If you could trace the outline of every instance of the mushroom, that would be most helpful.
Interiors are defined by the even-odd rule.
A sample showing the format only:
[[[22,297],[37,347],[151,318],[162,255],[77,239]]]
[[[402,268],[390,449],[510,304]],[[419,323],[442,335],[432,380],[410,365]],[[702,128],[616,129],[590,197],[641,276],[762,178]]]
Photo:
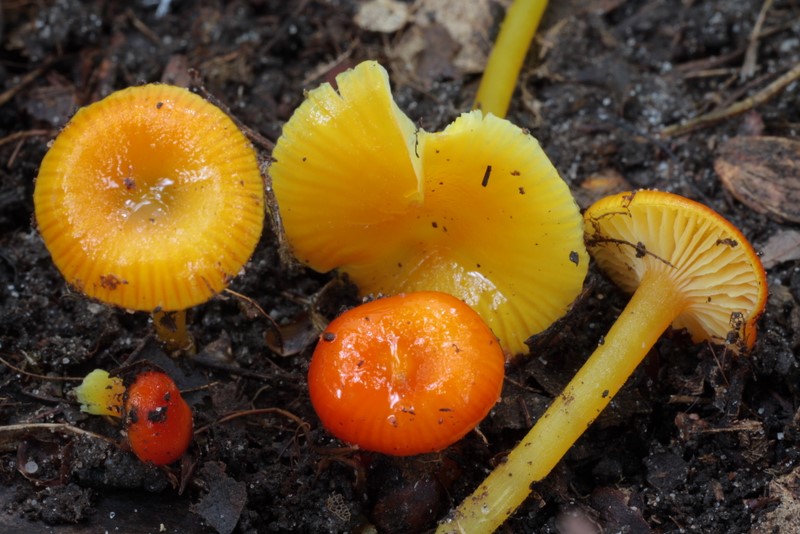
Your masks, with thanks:
[[[96,369],[89,373],[75,390],[82,411],[95,415],[105,415],[122,418],[131,450],[141,461],[159,465],[166,465],[180,458],[188,448],[193,435],[193,422],[191,409],[182,397],[173,380],[164,371],[149,369],[137,374],[127,388],[122,378],[118,376],[111,376],[106,370]]]
[[[502,117],[506,115],[522,65],[537,28],[547,5],[547,0],[515,0],[508,8],[496,40],[488,59],[475,99],[474,108]]]
[[[309,389],[312,403],[325,428],[339,438],[367,450],[402,456],[441,450],[463,437],[483,419],[499,398],[503,383],[505,356],[494,334],[475,312],[461,300],[442,292],[416,292],[378,299],[351,309],[332,321],[324,331],[314,352],[308,374]]]
[[[581,290],[589,259],[583,242],[583,221],[568,188],[533,137],[508,121],[477,111],[463,114],[439,134],[417,129],[392,100],[387,73],[378,63],[369,61],[337,76],[338,92],[326,83],[311,92],[286,124],[274,150],[269,172],[287,240],[297,259],[321,273],[337,268],[357,285],[362,295],[398,293],[429,290],[450,293],[472,306],[495,333],[504,349],[511,354],[528,352],[524,341],[563,315]]]
[[[203,302],[223,290],[250,257],[261,235],[264,212],[264,189],[255,153],[249,142],[225,113],[188,90],[174,86],[153,84],[124,89],[78,111],[54,141],[41,164],[34,191],[36,224],[55,264],[69,284],[90,297],[130,310],[151,311],[158,336],[173,350],[192,345],[185,324],[185,310]]]
[[[162,371],[148,370],[137,375],[125,394],[124,414],[128,440],[132,450],[141,461],[159,465],[167,465],[177,460],[184,454],[192,440],[193,432],[193,422],[191,409],[183,398],[173,380]]]
[[[107,371],[100,369],[95,369],[86,375],[79,386],[74,389],[81,411],[94,415],[106,415],[121,418],[125,388],[122,378],[116,377],[111,377]]]
[[[655,191],[638,191],[618,194],[599,200],[585,212],[587,246],[601,269],[624,290],[633,293],[631,300],[593,354],[525,437],[472,495],[466,498],[448,521],[440,525],[439,532],[492,532],[509,517],[528,494],[532,483],[543,479],[610,401],[667,328],[686,329],[696,343],[703,341],[722,345],[736,354],[751,350],[756,338],[756,323],[763,310],[768,295],[765,273],[755,252],[740,231],[708,207],[673,194]]]

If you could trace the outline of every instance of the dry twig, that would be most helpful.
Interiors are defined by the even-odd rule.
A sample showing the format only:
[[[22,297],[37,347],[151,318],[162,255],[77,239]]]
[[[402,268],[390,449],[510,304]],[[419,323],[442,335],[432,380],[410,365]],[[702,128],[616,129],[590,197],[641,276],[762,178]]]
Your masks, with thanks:
[[[69,434],[76,436],[85,436],[104,441],[116,446],[117,442],[112,439],[74,426],[66,423],[20,423],[18,424],[0,426],[0,450],[13,450],[19,442],[32,436],[46,436],[54,433]]]
[[[12,143],[19,140],[31,137],[54,137],[58,132],[57,130],[41,129],[36,129],[32,130],[15,132],[0,139],[0,146]]]
[[[18,83],[0,94],[0,106],[1,106],[13,98],[19,91],[32,82],[48,69],[53,62],[52,58],[48,58],[37,68],[21,77]]]
[[[800,78],[800,62],[756,94],[739,101],[728,107],[699,116],[682,123],[672,125],[665,128],[661,131],[661,137],[670,137],[679,136],[741,114],[766,102],[776,95],[787,86]]]
[[[745,58],[740,71],[740,79],[746,79],[752,77],[756,70],[758,43],[767,12],[771,6],[774,0],[765,0],[752,31],[749,40],[748,46],[745,54]]]

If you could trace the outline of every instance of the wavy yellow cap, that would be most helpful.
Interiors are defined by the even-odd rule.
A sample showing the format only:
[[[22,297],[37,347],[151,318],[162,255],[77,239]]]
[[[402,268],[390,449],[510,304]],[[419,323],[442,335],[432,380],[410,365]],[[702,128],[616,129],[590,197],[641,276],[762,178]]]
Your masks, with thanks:
[[[583,243],[583,220],[568,188],[533,137],[506,120],[476,111],[464,114],[440,133],[429,133],[415,127],[393,101],[385,69],[370,60],[336,77],[338,91],[326,84],[312,91],[287,124],[274,150],[270,173],[286,235],[296,257],[319,272],[337,268],[349,275],[363,294],[432,290],[450,293],[470,304],[489,325],[508,353],[528,352],[524,340],[546,328],[565,313],[582,288],[589,260]]]

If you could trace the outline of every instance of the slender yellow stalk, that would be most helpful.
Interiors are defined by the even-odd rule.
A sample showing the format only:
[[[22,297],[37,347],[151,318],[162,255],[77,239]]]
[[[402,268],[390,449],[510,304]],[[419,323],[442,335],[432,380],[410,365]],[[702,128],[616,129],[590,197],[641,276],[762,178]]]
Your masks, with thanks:
[[[487,113],[491,113],[501,118],[505,117],[523,62],[547,4],[547,0],[514,0],[513,4],[508,8],[496,41],[489,56],[473,107]]]
[[[171,312],[157,311],[151,313],[156,334],[159,340],[169,352],[184,351],[191,351],[193,348],[193,340],[187,329],[186,320],[186,310],[180,310]]]
[[[439,527],[437,533],[464,533],[477,534],[493,532],[510,516],[529,494],[531,484],[545,477],[612,399],[661,335],[685,307],[685,301],[666,269],[657,268],[644,275],[639,287],[603,342],[520,443],[511,452],[505,462],[498,466],[474,492],[463,501],[450,520]]]

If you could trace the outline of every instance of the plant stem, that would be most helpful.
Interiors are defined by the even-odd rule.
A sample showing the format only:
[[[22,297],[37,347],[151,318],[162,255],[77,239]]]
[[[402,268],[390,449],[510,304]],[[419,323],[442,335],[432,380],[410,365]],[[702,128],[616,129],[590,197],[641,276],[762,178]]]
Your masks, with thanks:
[[[478,90],[473,108],[481,110],[485,113],[491,113],[501,118],[505,117],[523,62],[547,4],[547,0],[515,0],[506,13],[496,41],[490,53]]]
[[[450,521],[439,526],[438,533],[466,532],[471,533],[491,533],[510,516],[529,494],[531,484],[544,478],[607,405],[669,325],[685,309],[685,302],[667,270],[656,268],[645,274],[639,287],[602,343],[520,443],[512,450],[505,462],[498,466],[478,488],[462,502]]]

